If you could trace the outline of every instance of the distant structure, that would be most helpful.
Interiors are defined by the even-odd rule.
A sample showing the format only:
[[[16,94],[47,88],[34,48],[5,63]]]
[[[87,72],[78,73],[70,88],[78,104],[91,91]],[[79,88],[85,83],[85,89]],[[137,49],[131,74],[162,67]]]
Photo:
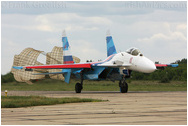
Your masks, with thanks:
[[[55,46],[50,53],[46,53],[43,51],[36,50],[32,48],[27,48],[22,51],[19,55],[15,55],[14,57],[13,66],[20,66],[41,65],[45,65],[37,60],[40,54],[42,54],[46,56],[46,65],[55,64],[63,64],[64,60],[63,59],[63,49],[64,48]],[[32,80],[44,79],[45,77],[45,75],[34,75],[34,74],[44,72],[48,73],[49,72],[60,72],[63,70],[61,69],[39,69],[31,71],[25,71],[24,69],[20,70],[14,69],[12,67],[11,71],[13,74],[16,81],[21,82],[25,82],[29,84],[33,84]],[[55,79],[64,81],[64,77],[63,74],[53,74],[48,76],[52,79]],[[73,55],[73,59],[75,63],[79,63],[80,61],[80,59],[74,56]]]

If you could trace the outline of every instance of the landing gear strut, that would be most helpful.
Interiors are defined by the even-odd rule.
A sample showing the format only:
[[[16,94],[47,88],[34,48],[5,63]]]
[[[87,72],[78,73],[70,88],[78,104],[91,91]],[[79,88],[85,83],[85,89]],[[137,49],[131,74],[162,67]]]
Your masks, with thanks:
[[[127,93],[128,91],[128,85],[125,80],[125,77],[122,77],[122,80],[119,81],[120,92],[123,93]]]
[[[83,88],[82,84],[80,83],[76,83],[75,88],[75,92],[77,93],[81,93],[81,91]]]
[[[81,91],[83,88],[83,74],[81,72],[81,83],[76,83],[75,88],[75,92],[77,93],[81,93]]]

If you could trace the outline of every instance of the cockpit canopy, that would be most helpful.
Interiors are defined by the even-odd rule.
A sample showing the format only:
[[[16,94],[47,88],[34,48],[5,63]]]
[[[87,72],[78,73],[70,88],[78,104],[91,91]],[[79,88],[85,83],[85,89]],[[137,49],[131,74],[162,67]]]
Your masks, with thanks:
[[[141,52],[136,48],[131,48],[126,51],[126,52],[134,56],[136,56],[140,54],[140,56],[142,56]]]

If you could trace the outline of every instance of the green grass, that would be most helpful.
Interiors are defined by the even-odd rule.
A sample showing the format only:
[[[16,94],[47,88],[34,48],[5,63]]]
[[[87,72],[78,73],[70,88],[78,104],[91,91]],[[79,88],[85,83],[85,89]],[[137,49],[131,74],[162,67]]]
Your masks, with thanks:
[[[11,91],[11,90],[18,91],[60,91],[74,91],[75,86],[76,82],[80,82],[79,81],[71,80],[70,84],[68,84],[62,81],[52,80],[48,79],[46,80],[39,81],[31,85],[29,85],[25,83],[19,83],[15,82],[9,83],[2,83],[1,85],[1,89],[2,91],[6,90]],[[161,83],[158,81],[130,81],[128,80],[129,87],[129,91],[187,91],[187,81],[172,81],[169,83]],[[84,80],[84,84],[83,91],[119,91],[119,88],[118,81],[114,82],[116,83],[109,81],[92,81]]]
[[[73,97],[61,98],[49,98],[42,96],[10,96],[4,97],[6,96],[1,96],[1,108],[11,108],[26,107],[33,106],[48,105],[63,104],[67,103],[71,103],[88,102],[100,102],[105,100],[94,99],[78,98]]]
[[[185,81],[172,81],[169,83],[161,83],[158,81],[135,81],[129,85],[129,90],[132,91],[187,91],[187,82]]]

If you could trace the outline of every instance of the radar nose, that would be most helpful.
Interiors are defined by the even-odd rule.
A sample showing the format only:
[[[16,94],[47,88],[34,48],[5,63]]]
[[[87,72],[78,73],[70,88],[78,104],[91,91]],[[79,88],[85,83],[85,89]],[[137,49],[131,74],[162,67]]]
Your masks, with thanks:
[[[156,67],[154,63],[150,60],[149,66],[148,67],[150,71],[150,72],[154,72],[156,69]]]
[[[145,61],[145,62],[147,66],[146,70],[147,68],[147,73],[150,73],[155,71],[156,69],[156,67],[154,63],[150,60],[146,58]]]
[[[140,61],[139,64],[139,68],[141,72],[147,73],[151,73],[155,71],[156,69],[156,67],[154,63],[149,59],[143,56]]]

